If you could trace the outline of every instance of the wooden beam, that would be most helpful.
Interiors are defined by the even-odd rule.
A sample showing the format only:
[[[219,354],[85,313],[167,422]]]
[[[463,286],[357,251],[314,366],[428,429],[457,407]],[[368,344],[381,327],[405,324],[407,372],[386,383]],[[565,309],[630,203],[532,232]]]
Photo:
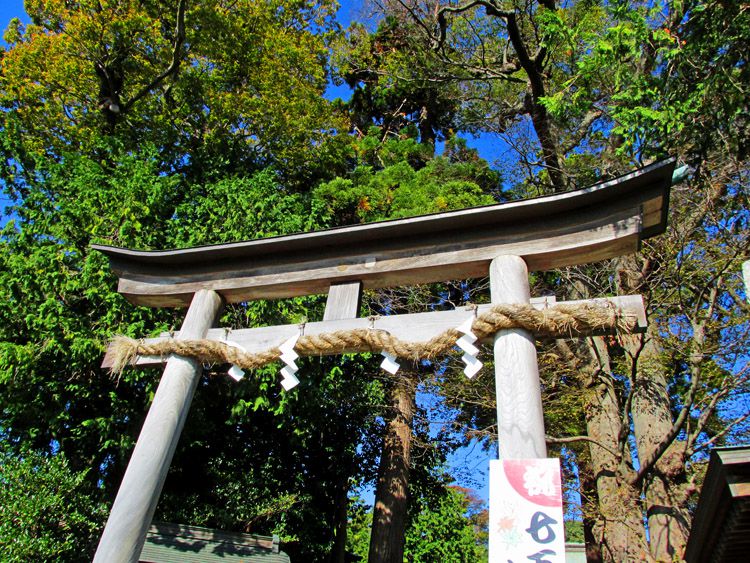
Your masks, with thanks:
[[[647,166],[626,176],[581,190],[539,198],[432,215],[245,242],[167,251],[141,251],[97,245],[92,247],[108,255],[113,270],[120,276],[119,291],[134,303],[149,306],[184,306],[196,290],[209,289],[219,292],[228,303],[326,293],[331,284],[361,280],[365,288],[388,287],[485,276],[491,260],[498,255],[517,255],[523,259],[530,270],[543,270],[596,261],[636,251],[642,239],[664,231],[674,159]]]
[[[94,558],[94,563],[129,563],[138,560],[180,435],[202,371],[202,366],[194,360],[173,355],[168,361],[117,494]],[[196,294],[190,306],[178,338],[187,339],[203,338],[218,316],[222,303],[220,296],[213,291],[203,291]]]
[[[353,282],[332,284],[329,290],[323,320],[327,321],[356,318],[359,313],[361,303],[362,291],[362,283],[358,281]]]
[[[233,330],[221,328],[210,329],[205,337],[214,340],[226,339],[239,344],[250,353],[258,353],[278,345],[293,335],[302,332],[308,335],[320,334],[360,328],[371,328],[386,331],[404,341],[425,341],[451,328],[455,328],[470,316],[483,313],[491,308],[493,304],[483,304],[474,309],[463,308],[451,310],[367,318],[355,318],[299,324],[284,325]],[[638,320],[637,331],[645,331],[647,324],[645,310],[641,295],[603,298],[591,300],[561,302],[566,305],[597,304],[612,306],[636,316]],[[554,297],[531,298],[531,303],[538,309],[543,309],[556,303]],[[140,356],[137,361],[138,366],[151,366],[163,364],[163,358]],[[369,350],[354,348],[347,348],[333,352],[334,354],[364,352]],[[104,368],[111,368],[113,357],[108,351],[102,364]],[[160,337],[145,339],[146,343],[152,343],[172,337],[164,332]]]

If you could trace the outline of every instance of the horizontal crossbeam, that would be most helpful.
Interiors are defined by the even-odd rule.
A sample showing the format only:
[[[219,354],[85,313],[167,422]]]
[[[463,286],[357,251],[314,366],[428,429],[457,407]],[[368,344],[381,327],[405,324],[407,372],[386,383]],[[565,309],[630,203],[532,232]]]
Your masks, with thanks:
[[[487,304],[474,307],[432,312],[365,318],[344,319],[316,322],[234,330],[217,328],[209,330],[205,340],[216,341],[227,340],[242,346],[248,354],[258,354],[274,348],[292,336],[300,334],[310,336],[368,329],[385,332],[396,339],[408,342],[426,342],[458,326],[469,318],[489,312],[496,304]],[[646,318],[644,306],[641,296],[635,295],[576,301],[569,301],[555,304],[570,307],[598,306],[616,309],[621,313],[635,319],[634,331],[643,331],[646,327]],[[362,343],[342,343],[339,348],[309,352],[298,350],[299,355],[330,355],[371,351],[370,346]],[[162,357],[138,356],[135,363],[140,366],[161,365],[166,360]],[[150,346],[179,337],[179,333],[142,340],[143,344]],[[554,303],[550,298],[533,299],[532,304],[537,310],[543,310]],[[116,360],[111,345],[101,366],[111,368]],[[598,331],[591,331],[590,335],[595,335]]]

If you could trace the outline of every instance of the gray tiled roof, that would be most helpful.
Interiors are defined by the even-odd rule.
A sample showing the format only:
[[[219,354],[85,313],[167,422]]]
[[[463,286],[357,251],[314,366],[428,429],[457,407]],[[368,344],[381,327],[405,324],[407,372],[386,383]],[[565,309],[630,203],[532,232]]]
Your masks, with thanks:
[[[232,563],[290,563],[289,557],[284,553],[279,551],[278,537],[259,536],[248,534],[225,532],[201,527],[172,524],[155,523],[149,529],[139,561],[146,563],[209,563],[213,562]]]

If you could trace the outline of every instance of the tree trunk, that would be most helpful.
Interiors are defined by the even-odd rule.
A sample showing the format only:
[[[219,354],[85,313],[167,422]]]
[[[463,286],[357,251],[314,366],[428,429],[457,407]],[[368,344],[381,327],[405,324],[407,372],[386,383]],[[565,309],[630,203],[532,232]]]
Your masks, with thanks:
[[[646,476],[643,482],[651,555],[659,561],[668,561],[681,556],[686,545],[690,524],[690,516],[682,502],[674,500],[684,498],[682,491],[686,482],[684,459],[684,449],[679,441],[675,441],[660,458]],[[634,431],[639,460],[648,460],[660,446],[672,429],[673,423],[667,387],[667,381],[658,357],[658,349],[649,336],[637,336],[637,340],[648,339],[642,346],[636,358],[636,376],[631,409]]]
[[[538,101],[538,97],[530,93],[527,96],[527,109],[532,121],[533,127],[542,148],[542,158],[545,164],[554,193],[564,192],[567,186],[563,174],[558,152],[559,142],[551,124],[551,119],[545,107]]]
[[[597,493],[599,514],[593,527],[594,536],[599,545],[602,560],[615,562],[626,561],[640,561],[646,559],[645,529],[642,521],[638,493],[628,482],[626,477],[629,472],[626,461],[615,455],[619,448],[621,428],[620,407],[612,378],[607,373],[600,373],[588,391],[586,406],[587,435],[601,445],[593,444],[589,446]]]
[[[402,563],[403,558],[408,501],[407,497],[412,436],[412,422],[415,405],[416,373],[403,372],[400,376],[396,376],[391,393],[393,415],[386,427],[377,483],[371,538],[367,563]]]
[[[651,324],[646,334],[622,338],[623,345],[629,353],[631,371],[634,375],[631,410],[638,457],[641,463],[651,458],[671,432],[674,423],[671,408],[671,403],[667,388],[667,379],[660,358],[660,351],[656,343],[656,328]],[[687,478],[684,461],[684,444],[675,441],[649,471],[643,482],[651,556],[660,561],[668,561],[681,557],[686,544],[690,526],[690,516],[684,503]],[[644,269],[639,267],[635,255],[619,259],[618,278],[623,291],[631,293],[642,289],[646,283]]]
[[[622,407],[618,394],[608,346],[602,337],[593,337],[581,342],[574,353],[565,341],[559,341],[557,346],[566,362],[577,372],[585,394],[584,409],[587,435],[592,441],[589,447],[597,505],[589,516],[591,521],[589,525],[595,543],[598,547],[599,560],[608,562],[631,561],[641,561],[649,558],[639,492],[629,483],[634,474],[627,442],[628,429],[623,427]],[[571,297],[575,299],[586,299],[590,297],[589,288],[579,280],[572,279],[570,285]]]
[[[348,514],[348,498],[349,490],[348,479],[344,479],[338,488],[338,495],[335,516],[335,533],[334,544],[331,552],[330,559],[330,563],[345,563],[346,557],[346,547]]]
[[[597,523],[597,518],[593,516],[593,508],[598,506],[598,496],[596,488],[596,481],[592,469],[590,460],[583,461],[578,455],[577,463],[581,492],[583,509],[582,514],[584,539],[586,550],[586,559],[587,563],[602,563],[603,561],[600,545],[596,538],[594,531]]]

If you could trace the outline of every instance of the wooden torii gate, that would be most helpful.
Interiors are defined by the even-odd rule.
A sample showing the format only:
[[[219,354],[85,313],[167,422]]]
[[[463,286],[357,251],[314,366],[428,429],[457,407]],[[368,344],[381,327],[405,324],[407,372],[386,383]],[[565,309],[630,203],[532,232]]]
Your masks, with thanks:
[[[235,243],[167,251],[141,251],[97,245],[92,246],[109,257],[112,269],[120,276],[118,290],[135,304],[154,307],[189,307],[182,327],[174,339],[231,340],[251,353],[271,349],[300,331],[299,325],[260,327],[238,330],[212,329],[223,303],[328,293],[323,321],[304,324],[305,335],[363,328],[382,330],[406,341],[423,341],[458,325],[476,312],[462,309],[365,319],[357,317],[362,288],[378,288],[490,276],[492,305],[530,303],[542,309],[545,301],[530,300],[528,271],[545,270],[603,260],[637,251],[641,240],[664,231],[675,159],[668,159],[592,187],[551,196],[439,214]],[[192,358],[170,355],[110,513],[94,561],[104,563],[137,561],[202,370],[200,363]],[[499,451],[501,459],[543,458],[547,456],[537,361],[533,335],[525,329],[503,329],[494,335]],[[645,328],[645,313],[640,296],[611,297],[603,301],[635,316],[640,329]],[[160,357],[137,357],[139,366],[164,362]],[[354,346],[329,353],[344,353],[368,350]],[[108,352],[103,365],[110,366],[113,360]],[[172,337],[167,335],[147,342],[158,342]]]

